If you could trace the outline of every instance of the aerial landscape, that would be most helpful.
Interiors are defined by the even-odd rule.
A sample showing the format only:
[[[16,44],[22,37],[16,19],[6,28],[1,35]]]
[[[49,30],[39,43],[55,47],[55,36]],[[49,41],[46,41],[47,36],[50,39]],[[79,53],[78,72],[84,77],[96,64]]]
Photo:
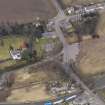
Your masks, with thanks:
[[[105,105],[105,0],[7,0],[0,0],[0,105]]]

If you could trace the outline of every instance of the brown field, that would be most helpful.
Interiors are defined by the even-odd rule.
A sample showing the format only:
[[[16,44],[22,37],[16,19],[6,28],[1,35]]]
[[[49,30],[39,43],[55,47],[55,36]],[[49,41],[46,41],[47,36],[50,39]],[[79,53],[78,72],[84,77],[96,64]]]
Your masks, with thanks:
[[[102,38],[98,39],[85,41],[81,43],[81,51],[79,65],[81,73],[87,75],[91,74],[95,74],[103,72],[105,72],[105,55],[104,57],[105,51],[105,38]]]
[[[54,97],[50,95],[45,92],[45,86],[43,85],[38,85],[36,86],[31,86],[27,88],[26,86],[26,88],[22,88],[18,89],[12,91],[11,95],[7,98],[7,102],[22,102],[35,101],[39,101],[48,100],[54,98]]]
[[[60,81],[68,80],[66,75],[63,71],[63,69],[59,66],[61,65],[54,63],[56,62],[48,62],[44,64],[37,67],[24,68],[19,70],[15,72],[15,80],[13,85],[12,85],[10,94],[6,100],[8,102],[18,102],[35,101],[40,101],[53,99],[57,97],[56,95],[51,95],[53,94],[48,93],[48,91],[46,91],[46,84],[47,82]],[[34,83],[34,85],[31,84]]]
[[[31,21],[37,17],[41,17],[41,18],[46,20],[47,19],[52,17],[56,15],[56,13],[55,9],[52,4],[50,0],[0,0],[0,22],[3,22],[1,21],[6,22],[8,21],[13,22],[17,21],[20,22],[26,22]]]

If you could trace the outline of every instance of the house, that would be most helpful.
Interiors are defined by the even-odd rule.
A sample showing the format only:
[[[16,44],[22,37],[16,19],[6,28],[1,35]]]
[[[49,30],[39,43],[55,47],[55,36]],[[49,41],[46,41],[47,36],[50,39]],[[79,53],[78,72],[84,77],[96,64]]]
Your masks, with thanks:
[[[73,13],[74,13],[74,7],[70,7],[66,9],[65,12],[69,15]]]
[[[18,60],[22,59],[21,51],[17,49],[13,50],[10,50],[10,54],[13,60]]]

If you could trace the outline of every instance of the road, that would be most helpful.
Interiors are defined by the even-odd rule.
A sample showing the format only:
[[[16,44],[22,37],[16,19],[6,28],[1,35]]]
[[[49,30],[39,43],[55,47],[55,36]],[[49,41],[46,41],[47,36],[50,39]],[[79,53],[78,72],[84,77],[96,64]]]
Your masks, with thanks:
[[[64,58],[63,57],[64,62],[68,63],[69,62],[71,57],[73,57],[73,60],[75,60],[77,55],[79,54],[79,43],[76,48],[73,49],[74,48],[70,46],[65,40],[62,30],[60,28],[60,24],[59,24],[62,19],[66,18],[65,14],[58,2],[57,0],[52,0],[52,4],[53,3],[55,7],[58,12],[58,14],[56,18],[54,18],[55,20],[55,27],[54,25],[56,32],[56,33],[60,39],[60,40],[63,44]],[[72,49],[72,53],[71,52]],[[76,54],[75,52],[76,50]]]
[[[81,84],[81,85],[90,96],[91,98],[92,96],[92,104],[90,105],[105,105],[105,103],[101,100],[99,96],[95,95],[80,79],[73,71],[74,71],[74,68],[70,66],[68,66],[69,60],[71,59],[69,54],[71,54],[70,51],[71,53],[71,49],[68,48],[70,48],[69,45],[65,40],[62,30],[60,28],[59,23],[60,21],[59,20],[60,16],[61,18],[64,17],[65,17],[65,16],[62,9],[61,8],[58,2],[56,1],[58,0],[52,0],[54,5],[55,5],[56,8],[59,13],[58,19],[56,16],[55,21],[55,29],[58,36],[60,40],[63,44],[64,50],[64,64],[65,62],[64,66],[65,70],[70,76],[71,77],[77,82],[80,84]],[[73,16],[74,19],[78,17],[74,16]],[[69,18],[70,20],[70,15]]]
[[[59,22],[56,21],[55,24],[56,33],[60,39],[60,40],[63,44],[64,57],[63,55],[64,58],[63,59],[65,63],[67,63],[71,60],[73,59],[75,61],[77,56],[79,53],[79,45],[80,44],[76,43],[72,45],[69,45],[65,40],[63,33],[60,28],[59,26]]]
[[[55,7],[59,15],[60,14],[61,16],[61,14],[64,15],[64,12],[58,2],[58,0],[51,0],[51,1]]]
[[[63,49],[64,47],[63,51],[64,49],[64,59],[63,57],[64,62],[68,63],[69,62],[71,58],[75,61],[77,56],[79,53],[79,44],[75,44],[77,45],[74,47],[68,44],[65,40],[62,30],[60,28],[60,24],[59,24],[61,20],[66,18],[66,16],[64,12],[59,4],[57,0],[52,0],[52,4],[53,3],[55,7],[58,12],[59,16],[58,14],[56,18],[54,18],[55,20],[55,27],[56,33],[60,39],[60,40],[63,44]],[[75,16],[71,17],[74,19]],[[77,19],[77,16],[76,17]]]
[[[68,44],[65,40],[62,30],[60,28],[59,23],[61,20],[66,18],[67,19],[72,19],[74,21],[78,19],[80,15],[77,16],[77,15],[66,17],[61,7],[57,1],[58,0],[52,0],[52,1],[58,12],[58,13],[57,17],[54,18],[55,22],[55,29],[57,34],[60,39],[60,40],[63,44],[64,50],[64,62],[65,62],[64,66],[65,70],[70,76],[71,77],[83,87],[86,92],[90,95],[91,98],[92,96],[92,104],[90,105],[105,105],[105,104],[100,98],[100,97],[92,93],[92,92],[80,79],[73,71],[74,71],[74,68],[73,67],[68,65],[67,63],[69,62],[71,58],[73,53],[71,47],[72,49],[71,45]],[[22,103],[24,104],[18,103],[18,104],[14,103],[16,104],[10,104],[13,105],[21,105],[19,104],[23,105],[43,105],[43,104],[45,101],[36,103],[33,103],[35,102],[31,103],[24,103],[26,104]],[[79,45],[77,43],[77,51],[75,51],[76,53],[73,58],[75,58],[78,53],[79,53],[79,48],[78,50]],[[45,60],[43,62],[47,62],[47,61],[55,59],[57,56],[53,57],[52,57]],[[8,105],[5,103],[0,103],[2,105]],[[41,62],[38,63],[38,64],[34,64],[36,65],[40,64]],[[35,65],[30,65],[33,66]]]

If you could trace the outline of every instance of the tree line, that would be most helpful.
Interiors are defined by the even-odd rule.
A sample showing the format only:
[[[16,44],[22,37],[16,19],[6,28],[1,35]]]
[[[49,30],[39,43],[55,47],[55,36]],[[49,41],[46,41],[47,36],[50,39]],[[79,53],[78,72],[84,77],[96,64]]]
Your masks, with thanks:
[[[14,23],[8,23],[10,22],[5,23],[1,23],[0,26],[0,36],[13,35],[29,35],[27,34],[35,35],[37,37],[41,37],[41,35],[45,30],[46,26],[44,22],[45,21],[41,21],[37,23],[29,22],[31,23],[27,23],[23,24],[25,23],[20,24],[16,22]],[[38,24],[40,25],[37,25]]]

